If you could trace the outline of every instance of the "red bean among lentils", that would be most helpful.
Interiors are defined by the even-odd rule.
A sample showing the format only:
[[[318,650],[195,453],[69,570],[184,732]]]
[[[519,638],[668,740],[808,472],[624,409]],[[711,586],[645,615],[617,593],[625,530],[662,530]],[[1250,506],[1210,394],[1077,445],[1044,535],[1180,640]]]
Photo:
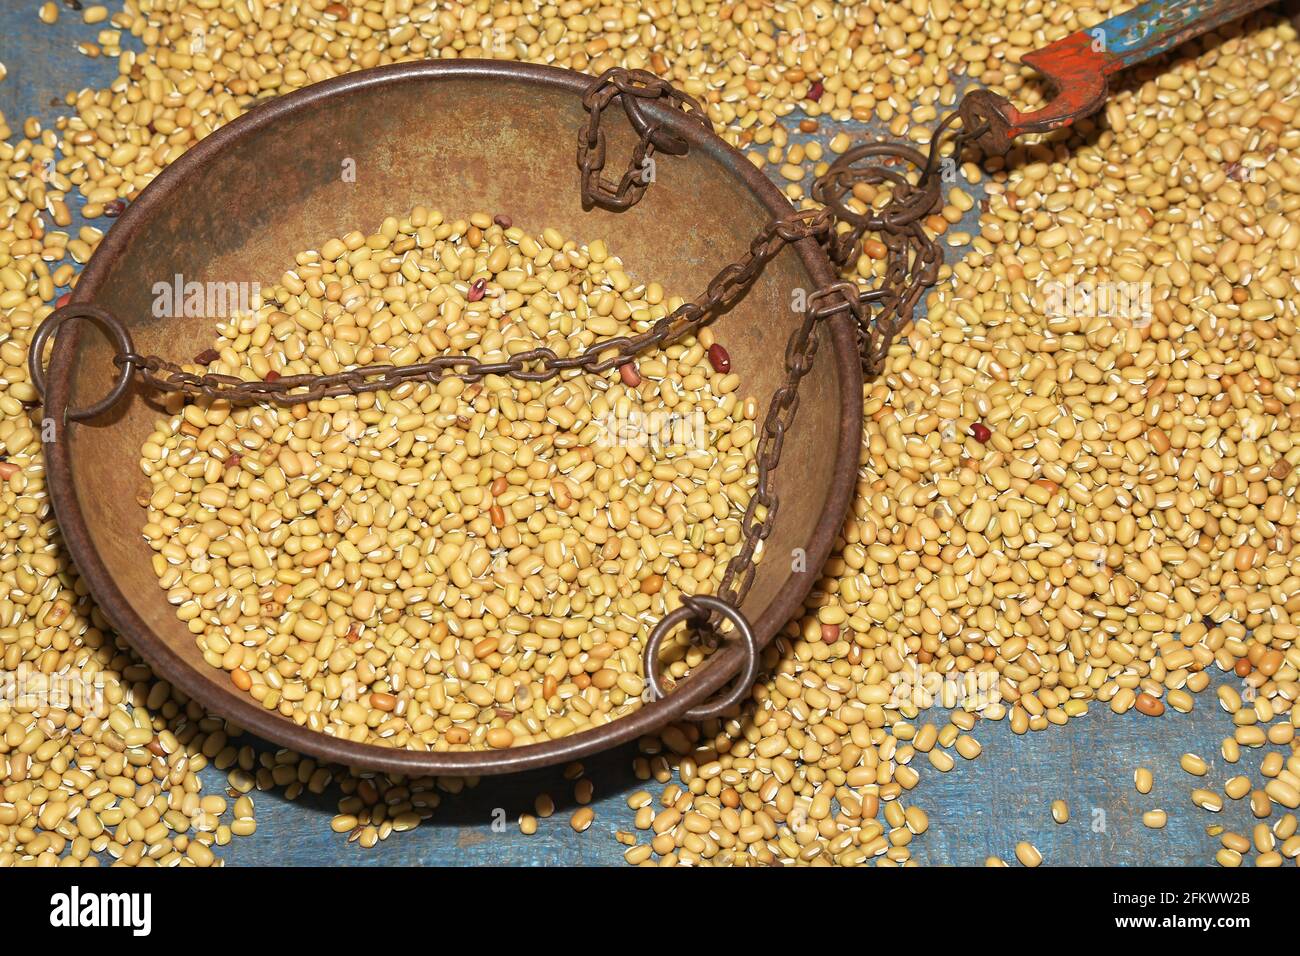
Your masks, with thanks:
[[[869,238],[863,243],[863,251],[871,260],[882,260],[888,255],[888,249],[884,243],[877,239]]]
[[[972,436],[981,443],[986,443],[991,439],[992,433],[990,428],[981,422],[976,422],[971,427],[970,431]]]
[[[731,368],[731,362],[729,354],[721,344],[715,343],[708,348],[707,356],[711,366],[715,372],[722,374],[726,374],[730,372]]]
[[[1158,698],[1146,692],[1137,695],[1134,706],[1139,712],[1148,716],[1159,716],[1163,714],[1165,709],[1164,703]]]

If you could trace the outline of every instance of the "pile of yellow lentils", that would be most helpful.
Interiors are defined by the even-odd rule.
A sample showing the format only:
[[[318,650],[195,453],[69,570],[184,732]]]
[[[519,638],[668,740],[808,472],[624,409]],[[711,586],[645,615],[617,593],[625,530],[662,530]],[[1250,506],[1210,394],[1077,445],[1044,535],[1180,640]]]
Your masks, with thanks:
[[[756,483],[757,402],[741,396],[727,350],[706,330],[604,373],[523,383],[499,375],[406,382],[376,392],[333,397],[285,408],[174,401],[175,414],[158,422],[143,445],[141,465],[149,480],[144,528],[160,583],[209,663],[262,705],[310,729],[357,742],[436,751],[515,747],[592,729],[639,709],[645,689],[642,660],[650,624],[681,605],[681,596],[715,592],[742,538],[740,521]],[[276,376],[323,375],[359,365],[408,366],[439,348],[489,364],[543,346],[562,358],[596,348],[599,341],[643,331],[682,305],[657,283],[635,283],[601,239],[581,245],[550,227],[533,237],[507,218],[480,212],[458,220],[420,206],[402,218],[388,217],[372,237],[357,230],[301,255],[261,307],[222,323],[206,368],[257,382]],[[705,652],[677,633],[662,655],[669,674],[680,678]]]
[[[1044,730],[1101,708],[1150,716],[1208,705],[1192,695],[1212,684],[1235,729],[1219,750],[1228,764],[1251,748],[1266,749],[1259,778],[1202,779],[1190,799],[1207,813],[1246,796],[1259,824],[1249,838],[1217,828],[1219,865],[1280,865],[1299,856],[1300,761],[1294,734],[1300,723],[1300,542],[1296,526],[1300,362],[1295,339],[1300,270],[1300,39],[1288,21],[1264,13],[1127,76],[1099,118],[963,173],[984,190],[978,209],[960,188],[927,224],[955,250],[921,317],[863,393],[864,432],[858,493],[836,548],[802,615],[764,654],[764,675],[736,718],[668,728],[643,742],[635,773],[662,789],[632,794],[626,858],[635,864],[906,864],[929,818],[912,800],[923,780],[981,752],[971,732],[979,719],[1006,719],[1015,733]],[[614,65],[655,70],[705,103],[718,131],[804,202],[804,182],[853,141],[836,123],[867,119],[918,142],[966,84],[988,85],[1031,107],[1043,95],[1019,56],[1133,4],[984,0],[719,0],[427,2],[396,0],[128,0],[121,8],[47,3],[32,15],[85,19],[84,55],[116,58],[119,74],[108,87],[69,94],[55,130],[0,116],[0,506],[0,649],[7,686],[29,690],[0,712],[0,865],[211,864],[233,837],[253,832],[253,790],[343,791],[333,828],[367,847],[432,815],[442,797],[476,781],[353,776],[290,753],[262,754],[160,681],[109,633],[61,547],[45,491],[26,343],[101,237],[97,228],[70,232],[69,196],[81,193],[87,218],[114,216],[189,146],[262,99],[352,70],[410,59],[484,56],[544,62],[596,73]],[[225,794],[204,794],[197,773],[210,763],[230,773]],[[575,830],[591,826],[591,782],[579,778]],[[518,823],[526,834],[555,809],[545,796]],[[1028,839],[1013,849],[1023,866],[1044,862]],[[978,234],[949,232],[967,210],[978,217]],[[869,247],[854,271],[865,278],[881,268]],[[1142,822],[1163,827],[1166,811],[1151,806]]]

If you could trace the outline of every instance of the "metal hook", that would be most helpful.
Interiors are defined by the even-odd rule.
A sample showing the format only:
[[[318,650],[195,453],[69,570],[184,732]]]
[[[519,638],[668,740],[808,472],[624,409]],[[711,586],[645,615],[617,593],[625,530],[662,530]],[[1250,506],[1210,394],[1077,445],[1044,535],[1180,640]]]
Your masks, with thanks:
[[[42,321],[30,343],[28,359],[29,372],[32,383],[44,401],[46,384],[43,357],[45,347],[57,331],[65,322],[76,319],[86,320],[99,327],[118,346],[115,362],[120,368],[113,387],[103,399],[83,409],[69,409],[65,411],[66,418],[75,421],[82,421],[96,417],[114,406],[121,398],[129,386],[137,360],[130,335],[125,326],[106,310],[91,304],[68,304],[54,311]]]
[[[667,634],[677,625],[689,619],[708,619],[710,612],[716,612],[731,621],[742,640],[746,651],[745,664],[730,690],[685,712],[683,720],[700,721],[718,717],[729,708],[741,702],[750,691],[758,675],[760,650],[750,624],[739,609],[713,595],[683,596],[683,604],[663,617],[652,630],[644,650],[644,670],[648,686],[656,700],[666,696],[658,671],[658,653]]]

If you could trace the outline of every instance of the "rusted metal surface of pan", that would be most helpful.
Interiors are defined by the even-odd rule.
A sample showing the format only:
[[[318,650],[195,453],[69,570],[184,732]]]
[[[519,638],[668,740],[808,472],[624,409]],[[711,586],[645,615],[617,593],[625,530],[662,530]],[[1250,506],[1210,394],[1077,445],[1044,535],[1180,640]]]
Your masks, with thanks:
[[[383,219],[422,204],[455,218],[476,211],[507,215],[528,232],[550,225],[581,241],[606,238],[635,277],[695,296],[722,265],[737,258],[764,223],[791,210],[780,191],[733,149],[679,112],[648,106],[654,117],[689,144],[688,155],[659,157],[655,182],[638,205],[624,212],[581,209],[575,153],[577,132],[586,120],[581,97],[591,78],[557,68],[490,61],[425,61],[349,74],[265,103],[196,145],[147,188],[110,231],[82,276],[72,301],[102,305],[128,324],[137,350],[186,361],[213,343],[214,318],[156,318],[151,307],[158,282],[274,282],[298,252],[355,229],[374,230]],[[225,672],[208,665],[153,574],[137,495],[148,485],[139,464],[141,446],[162,410],[134,384],[126,399],[90,422],[61,424],[46,447],[47,483],[67,546],[109,622],[158,674],[208,709],[271,741],[329,762],[402,774],[495,774],[566,761],[636,739],[710,697],[742,668],[743,654],[738,646],[724,646],[666,697],[605,725],[565,738],[499,751],[423,752],[355,743],[309,730],[236,689]],[[804,380],[799,411],[777,472],[778,518],[744,607],[760,646],[769,643],[802,605],[841,527],[853,489],[860,441],[862,380],[851,321],[842,314],[826,321],[813,372]],[[781,356],[800,315],[791,308],[797,288],[808,292],[835,280],[829,262],[814,241],[804,240],[773,260],[741,304],[713,324],[748,392],[764,405],[783,379]],[[47,414],[58,422],[67,409],[91,404],[112,386],[112,343],[84,324],[56,341],[48,375]],[[625,118],[610,119],[610,166],[629,154],[636,138]]]

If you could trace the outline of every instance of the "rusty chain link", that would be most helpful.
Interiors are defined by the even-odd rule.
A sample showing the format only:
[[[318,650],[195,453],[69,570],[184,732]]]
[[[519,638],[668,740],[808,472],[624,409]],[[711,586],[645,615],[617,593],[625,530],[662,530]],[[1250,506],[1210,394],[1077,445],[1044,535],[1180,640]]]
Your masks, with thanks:
[[[580,169],[583,207],[589,210],[594,204],[613,210],[628,209],[639,201],[652,179],[650,162],[657,150],[670,155],[684,155],[689,147],[687,141],[650,121],[641,107],[643,102],[663,100],[682,111],[704,131],[712,134],[712,125],[705,111],[695,99],[676,89],[667,81],[647,71],[611,68],[594,81],[582,98],[589,117],[587,125],[580,131],[577,156]],[[601,123],[603,112],[615,97],[619,98],[629,122],[639,139],[626,170],[617,183],[612,183],[601,176],[606,159],[606,135]]]
[[[607,338],[576,355],[562,357],[546,346],[522,352],[504,361],[486,363],[467,355],[442,355],[421,363],[400,366],[384,365],[365,366],[327,375],[284,376],[271,381],[249,381],[232,375],[193,372],[157,356],[143,356],[127,351],[114,357],[118,365],[133,365],[147,384],[163,393],[179,392],[192,397],[224,400],[235,405],[277,404],[289,406],[335,396],[390,389],[405,381],[438,381],[449,375],[473,382],[491,374],[531,382],[545,381],[570,370],[598,375],[626,363],[645,352],[661,349],[698,330],[710,317],[734,306],[772,258],[791,242],[822,235],[830,225],[828,215],[806,211],[767,224],[742,258],[719,271],[696,302],[687,302],[640,334]]]
[[[542,346],[497,362],[484,362],[467,355],[444,355],[411,366],[369,365],[332,374],[286,376],[270,381],[250,381],[231,375],[190,371],[161,357],[135,354],[123,324],[93,307],[70,305],[49,315],[37,337],[42,346],[64,319],[92,318],[118,340],[117,363],[124,383],[132,371],[153,390],[244,405],[272,404],[290,406],[331,397],[392,389],[409,380],[436,383],[449,375],[473,382],[491,374],[537,383],[571,371],[597,375],[678,341],[739,302],[762,271],[787,245],[815,238],[841,270],[856,263],[867,231],[880,234],[886,250],[886,273],[879,287],[866,289],[845,279],[807,293],[802,321],[787,343],[784,358],[785,379],[773,394],[762,425],[756,457],[756,486],[741,520],[741,547],[727,566],[708,616],[715,634],[724,616],[746,635],[750,632],[739,610],[754,580],[759,549],[771,532],[780,504],[771,484],[786,435],[798,411],[800,382],[812,367],[819,343],[817,327],[825,318],[847,311],[853,316],[864,372],[877,376],[900,329],[907,324],[922,294],[936,279],[943,258],[938,242],[925,234],[924,219],[940,207],[938,168],[945,139],[951,139],[953,158],[984,131],[985,121],[963,105],[938,124],[926,155],[909,146],[884,142],[866,143],[843,154],[811,188],[819,208],[798,210],[766,224],[740,259],[720,269],[697,300],[685,303],[641,333],[602,340],[578,355],[562,356]],[[712,132],[711,122],[698,102],[649,72],[613,68],[594,81],[582,99],[590,119],[579,135],[578,158],[583,206],[622,210],[636,204],[646,192],[645,163],[657,152],[684,155],[688,143],[649,119],[641,103],[661,99]],[[603,177],[607,139],[600,123],[604,111],[617,96],[639,141],[621,178],[615,184]],[[739,681],[728,694],[686,713],[691,720],[715,715],[749,690]],[[857,186],[888,189],[888,198],[876,213],[854,193]],[[41,349],[33,347],[30,356],[33,382],[43,385]],[[661,619],[648,646],[659,647],[667,625],[682,615]],[[102,411],[102,401],[90,409],[68,413],[80,420]],[[734,610],[734,614],[719,614],[717,600]]]
[[[818,344],[813,328],[822,320],[843,310],[853,313],[860,355],[868,378],[879,374],[898,331],[910,320],[919,298],[936,279],[943,260],[939,244],[925,234],[922,220],[939,204],[939,185],[934,176],[944,135],[951,130],[958,113],[948,115],[937,129],[927,158],[910,147],[887,143],[868,143],[847,152],[813,185],[813,199],[823,204],[821,210],[797,212],[769,228],[792,242],[809,235],[819,237],[833,262],[842,269],[857,260],[865,233],[872,229],[884,236],[887,259],[886,278],[879,288],[863,290],[854,281],[840,280],[809,294],[804,319],[788,342],[785,357],[786,379],[773,395],[763,425],[756,461],[759,476],[742,520],[742,545],[725,570],[717,595],[737,607],[743,602],[756,574],[755,556],[762,541],[771,533],[779,502],[771,487],[771,475],[779,462],[784,436],[797,411],[799,382],[811,368]],[[890,197],[879,214],[860,214],[847,205],[856,184],[877,185],[885,181],[892,185]],[[922,171],[914,185],[903,172],[879,163],[857,166],[858,161],[880,157],[908,162]],[[960,156],[964,143],[981,132],[976,125],[953,135],[953,156]],[[836,232],[837,223],[848,223],[848,230]],[[869,319],[868,308],[876,307]]]

